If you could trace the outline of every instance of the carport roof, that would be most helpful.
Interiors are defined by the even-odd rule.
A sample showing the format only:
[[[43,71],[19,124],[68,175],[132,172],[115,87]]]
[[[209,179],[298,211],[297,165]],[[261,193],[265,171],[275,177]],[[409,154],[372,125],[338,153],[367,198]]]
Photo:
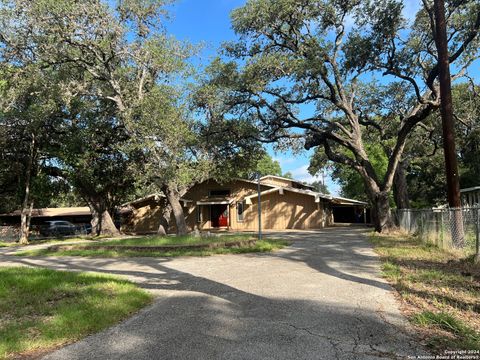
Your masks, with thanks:
[[[91,215],[90,207],[62,207],[60,208],[48,208],[32,209],[32,217],[46,217],[67,216],[84,216]],[[21,210],[16,210],[7,214],[0,214],[0,216],[21,216]]]

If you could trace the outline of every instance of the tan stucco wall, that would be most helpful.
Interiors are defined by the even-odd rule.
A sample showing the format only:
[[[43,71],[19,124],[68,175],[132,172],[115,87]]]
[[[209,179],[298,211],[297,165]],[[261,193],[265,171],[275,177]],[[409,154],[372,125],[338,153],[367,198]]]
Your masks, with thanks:
[[[286,229],[313,229],[328,226],[334,222],[328,203],[315,203],[315,197],[295,192],[290,192],[285,190],[283,194],[276,192],[262,196],[261,202],[262,212],[262,228],[279,230]],[[190,231],[196,229],[205,230],[211,228],[210,215],[210,206],[206,205],[199,206],[195,205],[197,201],[207,200],[210,190],[230,190],[232,201],[229,205],[229,229],[238,231],[258,229],[258,205],[256,197],[252,198],[252,204],[248,205],[244,202],[244,221],[237,221],[237,202],[243,200],[245,196],[257,194],[257,184],[237,180],[223,184],[210,180],[195,186],[183,197],[193,201],[184,207],[187,225]],[[155,204],[147,204],[134,210],[125,229],[138,233],[156,232],[160,223],[161,207]],[[197,212],[199,208],[202,213],[202,221],[197,223]],[[272,188],[268,186],[261,185],[261,192]],[[175,227],[171,226],[169,231],[175,232]],[[169,224],[175,224],[173,217]]]
[[[279,230],[288,229],[310,229],[321,228],[332,224],[331,212],[324,203],[315,203],[314,197],[302,194],[285,191],[283,195],[277,192],[263,196],[261,200],[262,218],[262,228]],[[232,224],[232,229],[237,230],[254,230],[258,229],[258,203],[256,198],[254,198],[251,205],[247,205],[245,209],[243,222],[239,223],[235,220]]]
[[[262,196],[262,229],[307,229],[320,228],[331,224],[331,212],[325,209],[325,203],[315,203],[315,197],[293,192],[285,191],[283,195],[276,192]],[[243,200],[245,196],[257,194],[257,184],[239,181],[234,181],[224,184],[219,184],[214,181],[209,181],[193,187],[184,197],[195,202],[208,197],[209,191],[222,189],[231,191],[232,202],[229,206],[229,228],[233,230],[258,230],[258,207],[257,198],[253,197],[251,206],[244,203],[244,221],[237,221],[237,202]],[[190,229],[197,227],[201,229],[211,229],[210,214],[210,206],[200,206],[202,213],[202,223],[197,222],[196,209],[192,212],[192,216],[187,216],[187,223]],[[261,185],[261,192],[272,188],[268,186]]]

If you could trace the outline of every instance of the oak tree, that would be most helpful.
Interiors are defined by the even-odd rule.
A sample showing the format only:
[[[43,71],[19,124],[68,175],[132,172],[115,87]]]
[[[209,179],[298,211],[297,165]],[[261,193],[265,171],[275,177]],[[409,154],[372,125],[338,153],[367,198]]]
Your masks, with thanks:
[[[440,106],[436,44],[432,1],[424,0],[411,25],[403,15],[403,2],[394,0],[370,1],[300,0],[251,0],[232,13],[232,25],[240,40],[224,45],[226,58],[217,59],[211,66],[208,86],[215,86],[225,94],[225,106],[229,117],[242,118],[257,125],[260,139],[267,141],[281,141],[285,139],[298,139],[306,149],[321,148],[330,161],[348,166],[361,176],[370,202],[376,230],[383,231],[392,226],[389,198],[395,175],[408,139],[413,130]],[[453,71],[452,78],[457,79],[465,73],[479,54],[480,3],[475,0],[448,3],[447,25],[449,36],[450,61]],[[384,174],[377,173],[365,145],[365,134],[376,132],[384,149],[388,163]]]

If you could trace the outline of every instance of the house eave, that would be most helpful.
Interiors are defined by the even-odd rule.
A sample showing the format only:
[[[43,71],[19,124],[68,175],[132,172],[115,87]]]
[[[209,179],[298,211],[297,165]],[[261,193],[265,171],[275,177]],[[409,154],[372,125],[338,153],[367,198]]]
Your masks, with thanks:
[[[198,201],[197,200],[196,205],[220,205],[229,204],[233,202],[232,200],[220,200],[216,201]]]

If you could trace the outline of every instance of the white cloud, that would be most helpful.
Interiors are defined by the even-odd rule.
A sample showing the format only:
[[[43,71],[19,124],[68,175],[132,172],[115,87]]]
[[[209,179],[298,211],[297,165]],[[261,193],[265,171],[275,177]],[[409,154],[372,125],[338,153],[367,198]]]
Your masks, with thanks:
[[[316,181],[320,179],[320,177],[316,176],[312,176],[308,171],[308,165],[304,165],[302,166],[288,171],[292,174],[293,178],[300,181],[311,182]]]
[[[311,183],[315,181],[322,181],[322,176],[312,176],[308,171],[308,164],[296,168],[289,170],[292,175],[293,179],[304,182]],[[325,183],[332,195],[339,195],[340,189],[339,185],[331,179],[331,177],[327,174],[325,174]]]
[[[283,172],[286,165],[292,164],[298,160],[293,157],[273,157],[274,162],[275,161],[278,161],[282,169]]]

